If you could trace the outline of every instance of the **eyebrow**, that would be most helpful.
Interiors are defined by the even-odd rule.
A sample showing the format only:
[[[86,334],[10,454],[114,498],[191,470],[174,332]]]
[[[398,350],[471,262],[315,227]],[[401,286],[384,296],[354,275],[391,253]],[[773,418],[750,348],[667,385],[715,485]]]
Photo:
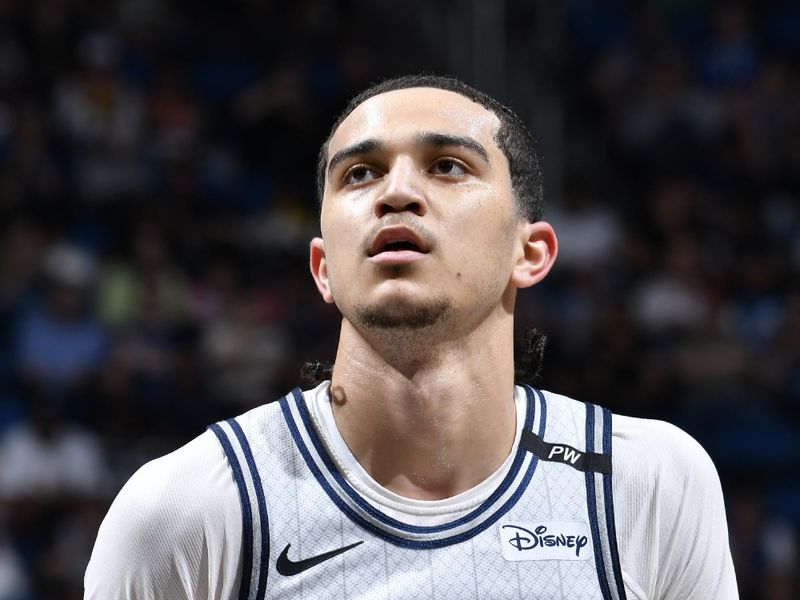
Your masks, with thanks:
[[[454,146],[468,149],[479,155],[486,163],[490,162],[488,153],[484,146],[472,138],[468,137],[432,132],[422,132],[417,135],[418,144],[436,147]]]
[[[381,142],[375,138],[369,138],[346,147],[338,151],[330,158],[327,169],[328,175],[330,175],[335,167],[343,161],[351,157],[366,154],[382,148]]]
[[[488,153],[484,146],[472,138],[463,136],[432,132],[420,132],[417,136],[417,144],[422,146],[441,147],[451,146],[462,147],[472,151],[479,155],[486,163],[490,162]],[[327,169],[329,176],[338,164],[349,158],[373,152],[382,148],[384,143],[375,138],[369,138],[346,147],[338,151],[330,158]]]

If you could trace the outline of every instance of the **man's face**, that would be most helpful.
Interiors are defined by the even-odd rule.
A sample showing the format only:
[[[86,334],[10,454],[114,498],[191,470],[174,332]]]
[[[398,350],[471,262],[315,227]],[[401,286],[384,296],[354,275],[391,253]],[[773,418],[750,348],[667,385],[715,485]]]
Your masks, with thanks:
[[[509,287],[522,222],[514,202],[507,160],[493,138],[500,125],[495,114],[457,93],[431,88],[412,88],[380,94],[363,102],[343,121],[330,140],[321,216],[322,239],[312,241],[312,271],[326,301],[335,301],[343,316],[358,326],[419,328],[437,323],[472,325],[498,308]]]

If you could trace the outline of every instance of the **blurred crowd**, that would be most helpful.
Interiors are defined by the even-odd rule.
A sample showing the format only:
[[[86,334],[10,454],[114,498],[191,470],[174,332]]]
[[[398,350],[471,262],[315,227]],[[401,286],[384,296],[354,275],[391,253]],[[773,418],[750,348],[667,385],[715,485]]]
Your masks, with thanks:
[[[207,3],[148,0],[18,0],[0,4],[0,600],[73,599],[82,596],[82,576],[100,522],[114,494],[139,465],[186,442],[212,422],[275,399],[297,385],[303,361],[334,358],[339,314],[321,301],[307,272],[307,242],[316,231],[315,156],[335,114],[350,95],[382,76],[408,71],[448,69],[437,49],[408,43],[414,20],[376,31],[381,11],[363,12],[355,0]],[[557,267],[547,281],[518,298],[519,327],[536,326],[549,334],[541,386],[632,415],[669,419],[699,439],[718,465],[726,496],[732,547],[743,600],[799,598],[800,439],[800,5],[787,1],[743,2],[574,0],[567,3],[560,56],[546,57],[545,84],[560,96],[564,171],[545,212],[561,239]],[[531,103],[510,81],[507,100],[524,118]]]

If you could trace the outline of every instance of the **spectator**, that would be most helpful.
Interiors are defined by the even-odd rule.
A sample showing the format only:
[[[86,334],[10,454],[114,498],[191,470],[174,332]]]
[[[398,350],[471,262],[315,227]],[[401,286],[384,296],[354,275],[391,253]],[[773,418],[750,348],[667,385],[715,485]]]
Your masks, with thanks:
[[[91,312],[91,294],[96,268],[93,257],[77,247],[60,244],[54,246],[48,251],[44,261],[44,272],[46,279],[45,299],[42,305],[34,305],[21,320],[16,345],[16,364],[22,378],[30,385],[37,387],[78,388],[94,375],[102,360],[107,342],[106,332]]]
[[[15,424],[5,431],[0,440],[0,497],[7,500],[18,500],[28,498],[58,498],[62,496],[94,497],[101,494],[108,480],[108,475],[104,457],[96,436],[65,421],[58,406],[58,398],[39,397],[33,401],[29,420]]]

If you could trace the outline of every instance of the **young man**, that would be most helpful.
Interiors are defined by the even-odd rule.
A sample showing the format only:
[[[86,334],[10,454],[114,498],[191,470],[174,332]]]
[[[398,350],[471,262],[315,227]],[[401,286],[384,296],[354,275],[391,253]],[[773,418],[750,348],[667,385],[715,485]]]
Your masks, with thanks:
[[[320,162],[321,236],[311,241],[310,270],[324,301],[336,304],[342,314],[341,337],[331,381],[219,424],[174,453],[145,465],[122,490],[102,525],[85,579],[87,599],[277,598],[482,598],[724,600],[737,598],[719,479],[709,457],[688,435],[665,423],[613,416],[604,409],[514,383],[513,314],[516,292],[544,279],[556,258],[557,242],[551,226],[541,220],[542,190],[534,145],[524,125],[504,106],[457,81],[439,77],[408,77],[379,84],[351,102],[322,149]]]

